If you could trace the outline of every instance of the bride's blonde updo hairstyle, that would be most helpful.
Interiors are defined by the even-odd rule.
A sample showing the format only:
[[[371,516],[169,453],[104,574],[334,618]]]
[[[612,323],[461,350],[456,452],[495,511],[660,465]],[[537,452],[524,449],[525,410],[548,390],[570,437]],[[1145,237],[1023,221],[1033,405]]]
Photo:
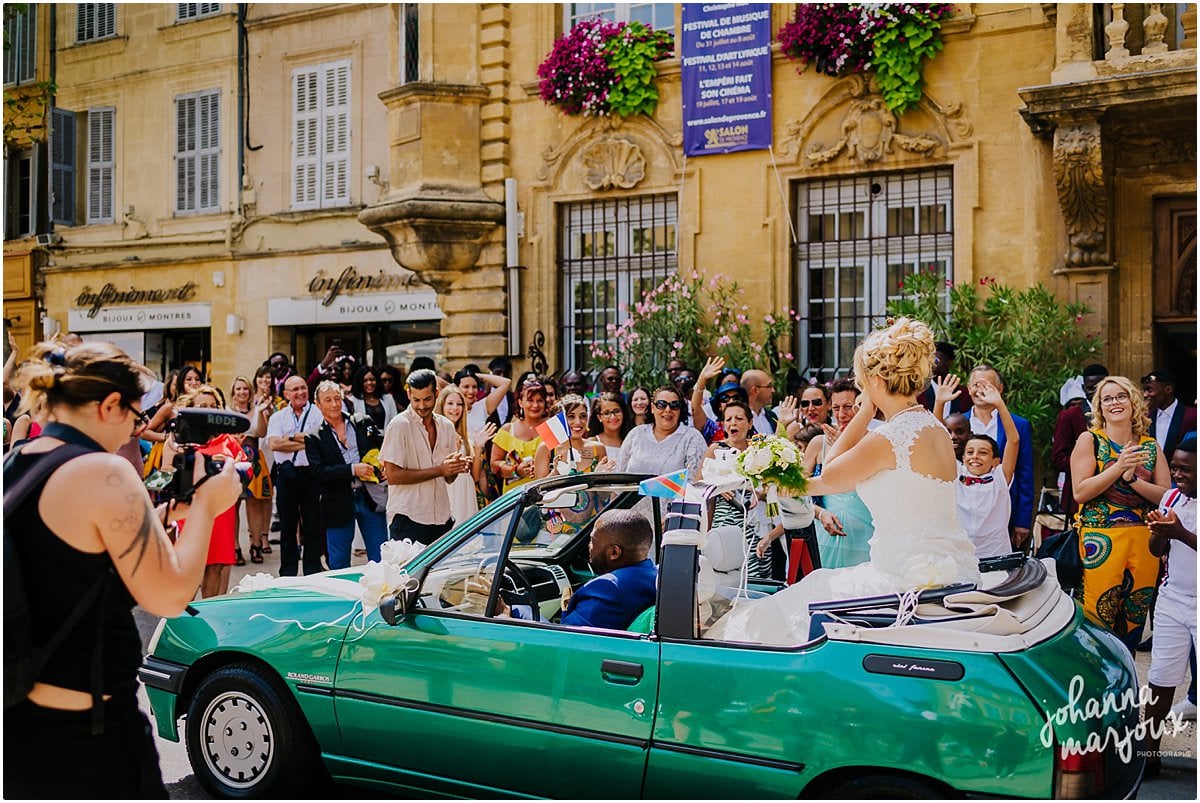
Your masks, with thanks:
[[[870,333],[854,352],[856,382],[864,387],[868,376],[879,376],[884,380],[887,391],[895,395],[906,396],[916,395],[926,387],[931,379],[935,347],[933,333],[927,325],[915,319],[899,318],[887,328]]]
[[[140,399],[153,381],[152,373],[111,343],[90,342],[67,348],[60,344],[43,342],[34,347],[29,359],[18,370],[13,383],[22,392],[23,406],[31,405],[40,398],[52,409],[60,406],[81,407],[92,402],[102,401],[113,392],[119,393],[123,404],[127,406]]]

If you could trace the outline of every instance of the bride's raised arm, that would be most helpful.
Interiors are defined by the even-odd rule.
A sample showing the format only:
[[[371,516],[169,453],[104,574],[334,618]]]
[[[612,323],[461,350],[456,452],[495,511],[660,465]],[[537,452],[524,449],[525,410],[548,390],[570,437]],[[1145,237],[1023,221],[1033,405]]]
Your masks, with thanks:
[[[868,389],[864,388],[858,398],[859,405],[852,420],[848,423],[843,431],[832,444],[826,456],[827,462],[832,462],[841,455],[847,453],[857,445],[868,432],[868,425],[875,415],[876,407],[870,397]]]

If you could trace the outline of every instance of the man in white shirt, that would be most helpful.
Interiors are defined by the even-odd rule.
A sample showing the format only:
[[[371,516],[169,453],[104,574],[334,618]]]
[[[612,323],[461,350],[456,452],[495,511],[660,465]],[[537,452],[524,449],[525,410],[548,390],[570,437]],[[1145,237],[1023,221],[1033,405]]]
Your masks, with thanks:
[[[305,575],[324,571],[321,560],[324,549],[323,532],[320,525],[317,487],[311,474],[305,449],[305,435],[319,429],[324,417],[308,402],[308,385],[302,377],[294,374],[287,377],[283,386],[283,394],[289,405],[272,414],[268,421],[266,437],[274,459],[272,471],[277,509],[280,521],[280,576],[297,576],[302,550]]]
[[[1171,372],[1164,370],[1157,370],[1142,377],[1143,395],[1149,409],[1150,423],[1149,434],[1156,439],[1163,451],[1164,455],[1169,461],[1176,446],[1184,435],[1189,432],[1195,432],[1197,427],[1196,408],[1185,404],[1175,397],[1175,377]]]
[[[410,406],[391,420],[386,428],[380,457],[389,486],[387,510],[391,540],[407,539],[424,544],[430,544],[453,527],[448,488],[458,475],[469,470],[471,461],[463,455],[461,442],[451,421],[433,412],[436,396],[436,376],[432,370],[420,369],[409,374],[405,386]]]

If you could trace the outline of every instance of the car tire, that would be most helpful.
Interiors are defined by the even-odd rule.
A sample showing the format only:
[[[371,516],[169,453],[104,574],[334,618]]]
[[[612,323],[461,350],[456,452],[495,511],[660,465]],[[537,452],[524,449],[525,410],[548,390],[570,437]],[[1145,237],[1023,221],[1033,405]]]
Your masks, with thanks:
[[[946,799],[948,792],[916,778],[896,775],[867,775],[855,779],[837,787],[828,795],[829,799]]]
[[[297,704],[284,683],[272,673],[250,664],[242,663],[222,667],[201,680],[189,704],[186,725],[186,748],[194,774],[204,788],[215,796],[232,798],[307,797],[312,791],[311,783],[322,766],[314,737]]]

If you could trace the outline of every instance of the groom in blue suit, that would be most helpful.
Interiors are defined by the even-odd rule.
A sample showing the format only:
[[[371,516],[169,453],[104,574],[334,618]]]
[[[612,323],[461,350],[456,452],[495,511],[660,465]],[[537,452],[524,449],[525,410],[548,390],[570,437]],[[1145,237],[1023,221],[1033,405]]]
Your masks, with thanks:
[[[1033,520],[1035,495],[1033,439],[1031,426],[1028,420],[1014,413],[1013,417],[1020,439],[1017,465],[1010,489],[1011,511],[1009,525],[1011,539],[1014,547],[1021,547],[1030,537]],[[1007,438],[995,412],[995,407],[975,400],[977,388],[983,384],[991,384],[1004,394],[1005,387],[996,369],[986,364],[980,364],[973,369],[968,379],[968,392],[972,394],[973,405],[965,414],[969,421],[973,433],[990,435],[997,443],[1002,454]]]

